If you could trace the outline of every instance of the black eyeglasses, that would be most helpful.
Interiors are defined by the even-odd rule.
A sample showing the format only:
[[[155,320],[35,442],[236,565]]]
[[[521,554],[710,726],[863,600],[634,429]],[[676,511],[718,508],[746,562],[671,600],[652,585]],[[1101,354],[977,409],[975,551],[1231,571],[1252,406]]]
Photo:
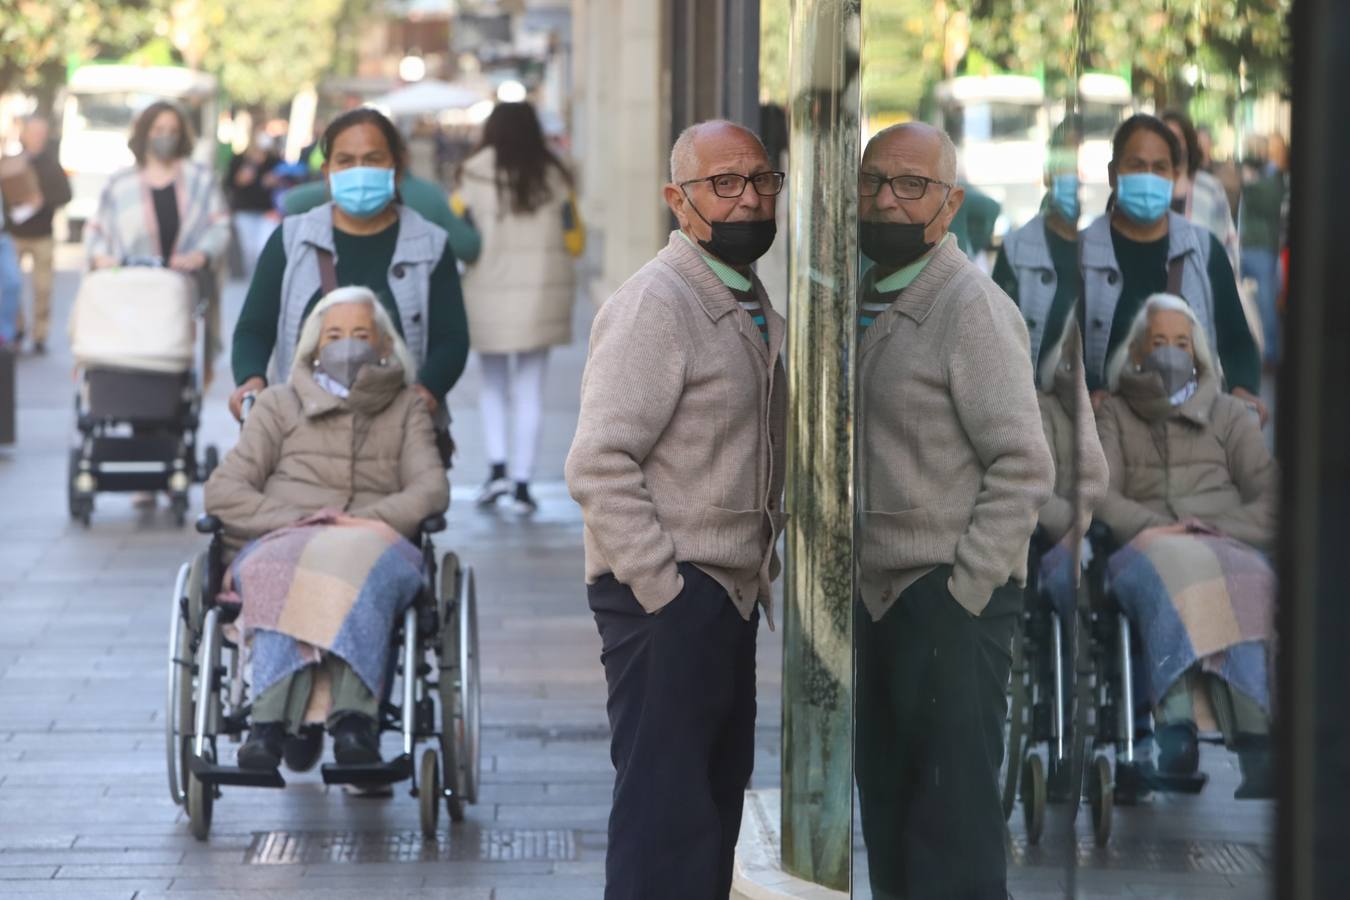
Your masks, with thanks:
[[[895,198],[899,200],[919,200],[925,195],[930,184],[942,185],[949,194],[953,184],[919,175],[901,175],[890,178],[870,173],[862,173],[859,178],[859,196],[870,198],[878,195],[883,185],[888,183]]]
[[[742,196],[748,185],[753,185],[756,194],[763,197],[776,196],[781,192],[785,181],[785,172],[771,171],[761,173],[748,177],[742,175],[729,173],[716,175],[706,178],[692,180],[680,183],[681,188],[701,182],[710,182],[716,196],[725,199],[734,199]]]

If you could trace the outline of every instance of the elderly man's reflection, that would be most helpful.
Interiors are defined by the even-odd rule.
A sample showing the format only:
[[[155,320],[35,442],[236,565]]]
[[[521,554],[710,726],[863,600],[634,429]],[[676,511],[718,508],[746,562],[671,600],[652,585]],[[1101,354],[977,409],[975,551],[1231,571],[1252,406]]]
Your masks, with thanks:
[[[1041,426],[1026,329],[1015,305],[962,254],[947,231],[964,193],[955,183],[955,148],[944,132],[910,122],[881,132],[867,145],[860,175],[860,245],[869,267],[861,281],[859,371],[863,530],[860,555],[862,608],[857,617],[857,772],[872,888],[876,897],[1004,898],[1007,892],[1004,829],[998,781],[1015,615],[1021,609],[1028,545],[1040,508],[1052,493],[1053,467]]]

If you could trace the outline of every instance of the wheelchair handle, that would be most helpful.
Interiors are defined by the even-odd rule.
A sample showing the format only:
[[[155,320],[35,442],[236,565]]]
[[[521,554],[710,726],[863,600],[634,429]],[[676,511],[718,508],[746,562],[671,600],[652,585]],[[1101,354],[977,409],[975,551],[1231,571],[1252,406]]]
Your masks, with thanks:
[[[195,525],[196,531],[201,534],[215,534],[223,530],[223,523],[217,516],[209,514],[203,514],[197,521]]]

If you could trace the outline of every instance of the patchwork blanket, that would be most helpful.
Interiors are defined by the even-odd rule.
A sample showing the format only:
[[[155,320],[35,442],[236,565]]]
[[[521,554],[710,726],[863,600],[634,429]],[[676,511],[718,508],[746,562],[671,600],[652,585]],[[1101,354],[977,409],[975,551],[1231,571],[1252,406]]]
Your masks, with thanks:
[[[277,530],[245,546],[231,566],[226,583],[226,598],[243,604],[237,624],[244,640],[252,643],[253,677],[251,689],[256,697],[283,678],[320,659],[320,651],[333,653],[347,662],[376,697],[381,697],[391,636],[398,616],[414,601],[422,587],[422,558],[417,548],[384,523],[324,511],[289,528]]]
[[[1156,536],[1141,535],[1110,557],[1107,572],[1117,599],[1138,630],[1144,653],[1148,696],[1156,707],[1167,689],[1196,662],[1257,702],[1265,711],[1270,712],[1276,577],[1265,556],[1237,540],[1204,532]]]

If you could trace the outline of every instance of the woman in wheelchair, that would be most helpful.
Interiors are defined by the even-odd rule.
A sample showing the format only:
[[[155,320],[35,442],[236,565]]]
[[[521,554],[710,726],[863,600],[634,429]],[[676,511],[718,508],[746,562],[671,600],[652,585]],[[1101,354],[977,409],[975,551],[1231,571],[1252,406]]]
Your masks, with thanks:
[[[276,769],[283,757],[291,768],[304,770],[316,763],[322,747],[322,720],[334,738],[334,754],[340,766],[379,763],[378,718],[392,625],[421,588],[420,555],[405,538],[415,538],[421,522],[448,507],[448,484],[434,438],[431,415],[412,386],[416,373],[408,352],[375,295],[364,287],[335,289],[317,305],[303,326],[289,382],[262,390],[245,422],[239,442],[206,484],[205,508],[223,522],[226,547],[235,555],[226,584],[242,604],[240,622],[250,643],[253,672],[252,731],[237,755],[240,768]]]
[[[1098,412],[1098,428],[1110,473],[1109,491],[1096,512],[1117,548],[1107,564],[1112,594],[1134,624],[1144,650],[1141,678],[1155,711],[1159,775],[1193,776],[1198,770],[1198,723],[1222,732],[1226,746],[1238,752],[1243,778],[1238,797],[1269,796],[1273,787],[1269,753],[1270,670],[1275,579],[1266,557],[1275,537],[1277,468],[1263,438],[1257,415],[1242,400],[1222,392],[1222,374],[1193,311],[1181,297],[1158,293],[1149,298],[1107,372],[1111,393]]]

